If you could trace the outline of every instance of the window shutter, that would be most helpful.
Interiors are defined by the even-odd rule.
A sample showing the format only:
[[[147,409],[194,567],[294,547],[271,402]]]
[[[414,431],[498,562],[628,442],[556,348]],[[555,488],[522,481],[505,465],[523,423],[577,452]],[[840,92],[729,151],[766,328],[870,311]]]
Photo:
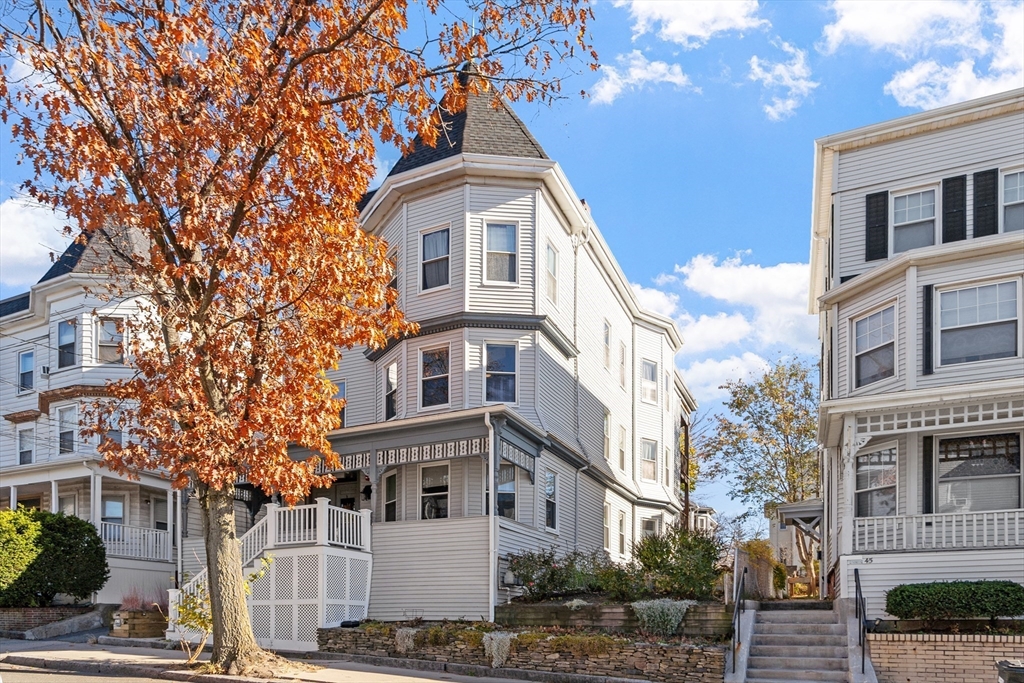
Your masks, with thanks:
[[[923,308],[922,313],[922,375],[933,375],[933,285],[927,285],[923,287],[922,304]]]
[[[943,179],[942,184],[942,243],[966,240],[966,174],[958,177]]]
[[[888,192],[873,193],[866,196],[866,224],[865,247],[865,261],[871,261],[888,258]]]
[[[933,470],[934,461],[933,452],[933,436],[924,436],[922,440],[922,514],[933,514],[933,508],[934,473]]]
[[[998,234],[998,170],[994,169],[988,171],[980,172],[973,174],[974,212],[974,223],[973,236],[978,237]]]

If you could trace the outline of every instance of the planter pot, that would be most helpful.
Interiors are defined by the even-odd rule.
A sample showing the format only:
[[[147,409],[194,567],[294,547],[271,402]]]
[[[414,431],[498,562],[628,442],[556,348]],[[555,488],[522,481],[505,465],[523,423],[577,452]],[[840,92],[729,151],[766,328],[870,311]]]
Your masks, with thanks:
[[[159,612],[149,611],[130,611],[122,610],[113,613],[113,626],[110,636],[126,638],[150,638],[163,636],[168,624],[167,618]]]

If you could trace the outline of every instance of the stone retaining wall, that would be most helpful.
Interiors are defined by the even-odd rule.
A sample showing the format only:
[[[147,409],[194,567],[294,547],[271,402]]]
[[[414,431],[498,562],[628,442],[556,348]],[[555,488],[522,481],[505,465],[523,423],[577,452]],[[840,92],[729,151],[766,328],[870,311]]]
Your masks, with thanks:
[[[495,622],[504,626],[516,627],[555,626],[567,628],[577,628],[596,629],[614,632],[638,631],[638,621],[631,607],[625,604],[583,606],[575,611],[562,605],[519,603],[495,606]],[[684,620],[678,633],[689,637],[725,637],[731,634],[732,606],[712,602],[694,605],[687,610]]]
[[[570,636],[549,638],[542,634],[530,634],[529,640],[514,642],[502,668],[640,679],[662,683],[720,683],[724,680],[725,648],[716,646],[657,645],[601,636]],[[425,629],[421,629],[414,638],[416,645],[409,651],[399,651],[394,627],[344,628],[323,629],[319,630],[319,651],[391,657],[487,666],[492,665],[479,640],[482,634],[469,635],[466,631],[458,632],[449,643],[432,645],[427,642]],[[495,675],[500,677],[500,671],[495,669]]]
[[[59,621],[91,611],[93,608],[89,606],[67,606],[20,608],[0,608],[0,630],[7,631],[26,631],[44,625]]]
[[[879,683],[905,683],[909,681],[927,681],[931,683],[993,683],[998,679],[996,662],[1003,660],[1024,658],[1024,636],[1008,636],[969,634],[956,635],[951,634],[868,633],[868,649]]]

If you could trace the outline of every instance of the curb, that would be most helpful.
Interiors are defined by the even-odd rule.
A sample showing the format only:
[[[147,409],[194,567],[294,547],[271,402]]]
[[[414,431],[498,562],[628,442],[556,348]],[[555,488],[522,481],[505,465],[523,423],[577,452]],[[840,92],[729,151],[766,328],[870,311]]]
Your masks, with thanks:
[[[106,663],[87,660],[48,660],[42,658],[10,654],[0,658],[0,662],[20,666],[57,671],[69,671],[117,675],[140,676],[167,680],[203,683],[267,683],[274,679],[240,677],[217,674],[203,674],[165,669],[160,667],[135,664]]]

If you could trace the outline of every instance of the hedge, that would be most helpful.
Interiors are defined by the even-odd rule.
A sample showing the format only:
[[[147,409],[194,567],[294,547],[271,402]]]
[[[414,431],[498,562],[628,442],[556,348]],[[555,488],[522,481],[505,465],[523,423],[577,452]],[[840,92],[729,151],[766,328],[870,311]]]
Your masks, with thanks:
[[[1015,617],[1024,615],[1024,586],[1011,581],[978,581],[974,582],[957,581],[949,582],[907,584],[899,585],[887,592],[885,611],[899,619],[911,619],[928,620]]]

